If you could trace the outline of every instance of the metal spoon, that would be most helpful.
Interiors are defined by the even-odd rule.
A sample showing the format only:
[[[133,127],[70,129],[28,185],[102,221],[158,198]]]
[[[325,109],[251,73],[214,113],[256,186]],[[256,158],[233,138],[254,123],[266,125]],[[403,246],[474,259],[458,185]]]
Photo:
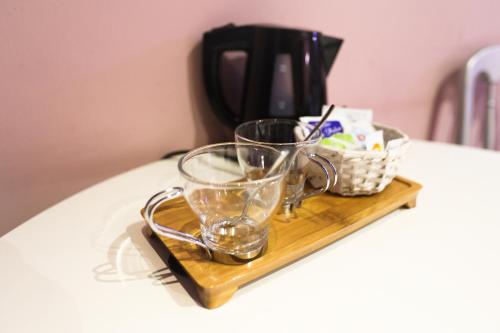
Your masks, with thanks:
[[[266,178],[274,172],[285,160],[289,153],[288,151],[281,151],[280,155],[266,173],[262,179]],[[247,200],[244,205],[242,212],[238,218],[236,219],[240,220],[244,218],[247,214],[248,208],[256,195],[265,183],[259,185],[249,196]]]
[[[332,104],[331,105],[326,113],[323,115],[321,119],[316,125],[313,129],[306,137],[304,140],[304,141],[308,141],[312,136],[315,132],[317,132],[328,118],[332,111],[334,110],[335,106],[336,105]]]

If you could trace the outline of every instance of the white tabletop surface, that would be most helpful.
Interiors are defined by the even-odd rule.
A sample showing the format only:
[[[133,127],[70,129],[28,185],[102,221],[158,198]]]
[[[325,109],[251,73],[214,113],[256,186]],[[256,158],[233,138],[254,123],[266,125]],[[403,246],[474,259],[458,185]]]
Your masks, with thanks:
[[[0,238],[0,332],[179,332],[183,331],[214,332],[305,332],[500,332],[500,179],[500,153],[442,144],[415,141],[406,156],[401,174],[421,183],[423,187],[415,209],[402,209],[341,240],[238,291],[228,303],[212,311],[199,306],[175,279],[141,233],[142,222],[139,211],[148,196],[158,190],[178,183],[175,160],[152,163],[105,181],[73,196],[42,213]]]

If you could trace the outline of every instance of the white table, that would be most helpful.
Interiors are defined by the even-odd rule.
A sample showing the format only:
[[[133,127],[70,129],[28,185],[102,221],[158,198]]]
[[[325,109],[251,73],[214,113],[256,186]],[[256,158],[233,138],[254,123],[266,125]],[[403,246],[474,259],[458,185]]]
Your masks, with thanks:
[[[42,213],[0,238],[0,286],[0,332],[178,332],[182,330],[204,332],[257,332],[261,331],[288,332],[500,332],[500,197],[496,194],[500,188],[500,153],[455,146],[416,141],[409,151],[401,174],[423,184],[416,209],[397,211],[367,227],[325,248],[238,291],[228,303],[212,311],[198,306],[168,270],[141,233],[142,223],[139,211],[148,196],[161,188],[178,183],[175,160],[155,162],[110,179],[73,196]]]

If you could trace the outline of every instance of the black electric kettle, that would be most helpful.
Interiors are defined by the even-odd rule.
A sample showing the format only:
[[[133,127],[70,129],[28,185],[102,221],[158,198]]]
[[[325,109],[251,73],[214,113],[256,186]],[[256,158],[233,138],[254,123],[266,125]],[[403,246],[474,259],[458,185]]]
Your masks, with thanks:
[[[322,106],[326,103],[326,84],[325,79],[333,63],[343,41],[337,38],[324,36],[319,32],[256,25],[240,26],[230,24],[205,33],[203,37],[203,65],[204,81],[209,100],[214,111],[223,122],[232,127],[246,121],[265,118],[296,118],[307,115],[320,115]]]

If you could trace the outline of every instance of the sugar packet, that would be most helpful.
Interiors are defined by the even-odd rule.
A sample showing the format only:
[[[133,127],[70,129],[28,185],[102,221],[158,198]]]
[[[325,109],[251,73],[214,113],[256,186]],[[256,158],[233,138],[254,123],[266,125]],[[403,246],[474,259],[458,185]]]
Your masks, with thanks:
[[[371,124],[373,116],[373,111],[366,109],[356,109],[339,107],[333,110],[333,111],[323,125],[321,129],[323,139],[321,143],[326,146],[330,146],[342,149],[357,150],[366,150],[366,138],[377,130]],[[314,126],[320,121],[321,117],[312,117],[300,117],[300,120]],[[324,108],[323,113],[325,112],[326,108]]]

